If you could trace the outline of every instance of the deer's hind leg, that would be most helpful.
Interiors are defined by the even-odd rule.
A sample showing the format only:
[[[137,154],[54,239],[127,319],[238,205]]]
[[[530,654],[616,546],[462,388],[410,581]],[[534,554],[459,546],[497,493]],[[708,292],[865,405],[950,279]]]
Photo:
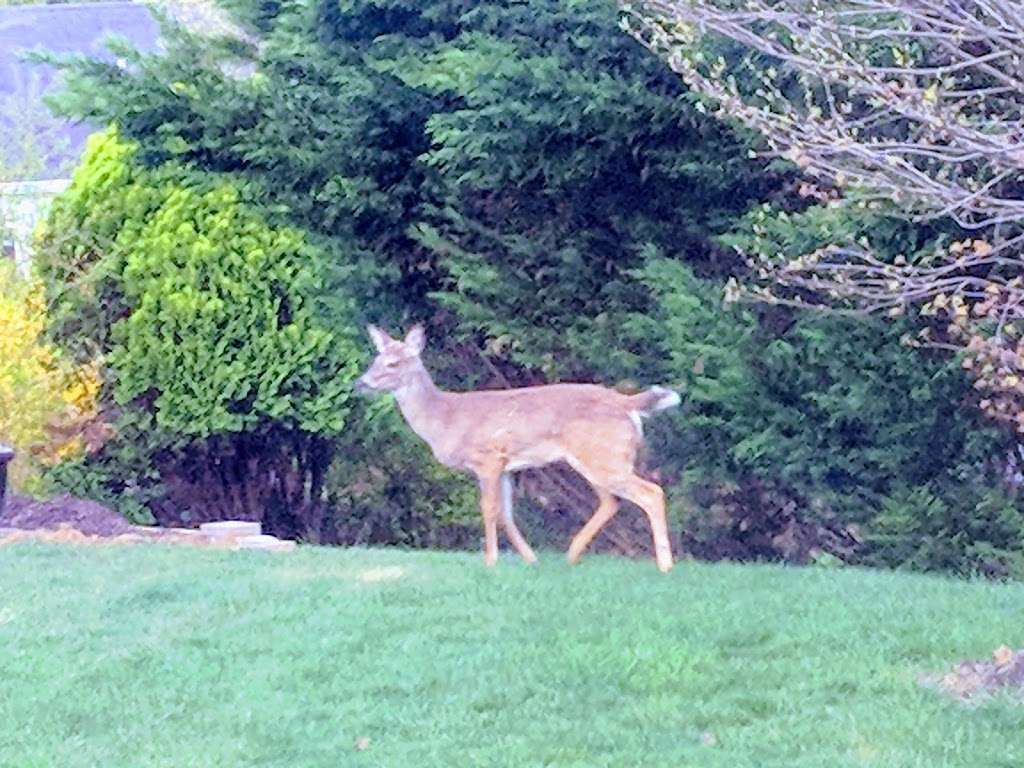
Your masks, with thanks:
[[[663,572],[668,572],[673,566],[673,557],[668,535],[665,507],[664,492],[659,485],[632,474],[629,478],[616,484],[613,490],[619,496],[639,506],[647,515],[652,531],[657,567]]]
[[[619,504],[615,496],[603,488],[595,487],[599,502],[595,512],[573,539],[568,550],[567,557],[570,563],[575,564],[596,535],[601,529],[617,512]]]
[[[640,438],[633,424],[615,421],[599,425],[587,424],[587,431],[579,434],[573,442],[580,448],[565,460],[597,490],[600,503],[593,516],[575,537],[569,551],[570,560],[578,556],[600,529],[614,515],[615,507],[606,503],[604,499],[613,495],[631,502],[640,507],[648,518],[652,530],[657,566],[663,573],[672,569],[673,559],[668,534],[663,491],[661,487],[636,475],[634,469],[634,461]]]

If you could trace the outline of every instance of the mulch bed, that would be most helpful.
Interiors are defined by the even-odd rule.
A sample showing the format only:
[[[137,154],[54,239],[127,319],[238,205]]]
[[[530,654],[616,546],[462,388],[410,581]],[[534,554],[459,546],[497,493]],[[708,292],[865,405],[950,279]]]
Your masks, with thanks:
[[[154,542],[191,545],[201,547],[259,549],[275,548],[284,551],[294,548],[294,542],[279,541],[270,536],[253,536],[241,538],[207,533],[196,529],[133,526],[118,513],[94,501],[63,495],[41,500],[9,494],[4,510],[0,515],[0,545],[30,540],[68,543],[127,544]]]
[[[21,496],[9,495],[4,510],[0,517],[0,528],[30,530],[72,528],[88,536],[112,537],[135,532],[136,528],[126,521],[122,515],[96,502],[63,494],[43,501]]]

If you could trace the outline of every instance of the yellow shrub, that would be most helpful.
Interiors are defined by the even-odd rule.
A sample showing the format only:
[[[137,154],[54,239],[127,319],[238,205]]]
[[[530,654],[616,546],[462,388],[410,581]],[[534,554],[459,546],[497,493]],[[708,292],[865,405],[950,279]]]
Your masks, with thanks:
[[[9,479],[14,487],[27,492],[38,491],[40,487],[39,466],[78,454],[83,448],[80,437],[75,434],[74,425],[95,416],[100,379],[97,365],[69,366],[54,348],[44,341],[45,305],[41,286],[19,277],[9,262],[0,261],[0,442],[13,446],[18,455],[9,468]]]

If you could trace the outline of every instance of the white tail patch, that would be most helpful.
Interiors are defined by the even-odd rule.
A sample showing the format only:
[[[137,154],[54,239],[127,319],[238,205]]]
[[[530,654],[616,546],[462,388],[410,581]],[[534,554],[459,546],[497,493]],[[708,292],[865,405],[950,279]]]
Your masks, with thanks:
[[[678,393],[665,387],[653,386],[645,394],[645,399],[654,396],[653,401],[647,400],[648,404],[641,410],[628,411],[628,415],[635,426],[639,436],[643,438],[643,427],[642,420],[659,411],[674,407],[681,403],[681,398]]]
[[[654,386],[649,390],[656,394],[658,398],[650,410],[655,411],[663,410],[677,406],[681,403],[681,397],[676,391],[660,386]]]

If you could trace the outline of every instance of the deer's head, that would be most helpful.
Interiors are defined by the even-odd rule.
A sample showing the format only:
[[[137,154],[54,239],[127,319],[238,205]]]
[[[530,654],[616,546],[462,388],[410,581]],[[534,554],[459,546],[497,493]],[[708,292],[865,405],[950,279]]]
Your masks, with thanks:
[[[356,392],[391,392],[400,389],[412,380],[423,369],[419,358],[425,346],[425,335],[422,326],[417,325],[410,329],[403,341],[394,339],[381,329],[371,325],[367,330],[377,350],[377,355],[368,369],[356,382]]]

